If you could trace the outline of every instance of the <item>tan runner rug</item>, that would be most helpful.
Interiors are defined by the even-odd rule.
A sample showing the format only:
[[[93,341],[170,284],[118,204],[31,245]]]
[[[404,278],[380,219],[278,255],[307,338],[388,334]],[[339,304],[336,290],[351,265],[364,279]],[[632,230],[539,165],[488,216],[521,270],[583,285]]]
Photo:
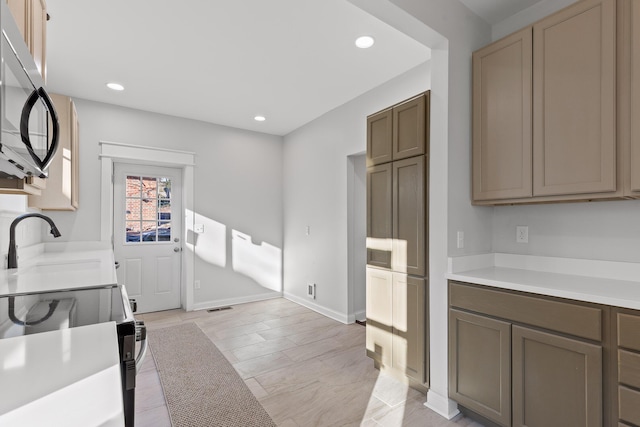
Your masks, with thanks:
[[[266,427],[276,425],[228,361],[194,322],[178,325],[148,332],[149,345],[159,373],[173,427],[216,427],[245,426]]]

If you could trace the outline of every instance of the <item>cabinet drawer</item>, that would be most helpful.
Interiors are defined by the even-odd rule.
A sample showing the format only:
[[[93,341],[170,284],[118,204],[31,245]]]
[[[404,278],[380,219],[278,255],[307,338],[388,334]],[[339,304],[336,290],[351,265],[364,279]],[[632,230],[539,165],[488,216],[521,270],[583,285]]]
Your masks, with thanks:
[[[640,317],[622,313],[618,313],[617,318],[618,342],[618,346],[634,350],[640,351]]]
[[[603,308],[594,307],[564,302],[497,290],[454,282],[450,282],[450,302],[452,306],[542,328],[597,341],[602,341],[602,328]]]
[[[618,350],[618,376],[619,382],[636,388],[640,388],[640,354],[630,352],[623,350]]]
[[[620,420],[638,425],[640,425],[640,392],[628,388],[620,385],[618,389],[619,405],[619,416]]]

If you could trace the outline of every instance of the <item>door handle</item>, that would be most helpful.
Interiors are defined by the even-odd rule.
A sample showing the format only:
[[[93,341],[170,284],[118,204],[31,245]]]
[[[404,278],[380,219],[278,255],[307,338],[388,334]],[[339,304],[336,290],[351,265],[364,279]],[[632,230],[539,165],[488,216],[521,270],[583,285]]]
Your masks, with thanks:
[[[180,252],[181,250],[181,248],[179,247],[174,247],[173,251],[176,252]]]

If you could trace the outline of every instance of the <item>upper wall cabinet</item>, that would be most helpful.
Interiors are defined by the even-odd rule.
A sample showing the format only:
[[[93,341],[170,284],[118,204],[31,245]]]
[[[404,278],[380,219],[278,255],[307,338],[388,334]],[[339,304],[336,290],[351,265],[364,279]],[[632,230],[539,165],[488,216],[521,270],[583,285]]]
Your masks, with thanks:
[[[616,135],[616,102],[620,89],[616,87],[617,37],[615,0],[582,0],[536,23],[532,26],[477,51],[473,56],[473,203],[478,204],[499,204],[586,200],[623,197],[624,193],[620,163],[622,156]]]
[[[28,47],[43,78],[46,82],[46,26],[48,18],[46,4],[45,0],[7,0],[7,3]]]
[[[425,154],[427,151],[429,106],[429,91],[403,102],[395,106],[372,115],[367,118],[367,166],[372,166],[419,155]]]
[[[79,188],[79,125],[75,106],[70,97],[56,94],[50,94],[58,115],[60,126],[59,146],[49,167],[49,174],[46,189],[41,190],[39,195],[29,196],[29,206],[45,210],[53,210],[74,211],[78,208]]]
[[[624,175],[626,195],[634,197],[640,197],[640,4],[635,0],[619,0],[618,21],[618,36],[619,40],[618,51],[619,63],[618,74],[619,95],[618,102],[618,139],[624,144],[628,140],[629,151],[623,156],[625,171]]]
[[[631,185],[630,190],[640,195],[640,5],[637,1],[627,0],[623,4],[630,9],[628,16],[631,21],[629,27],[630,36],[626,39],[630,41],[628,51],[630,55],[630,68],[631,72],[628,92],[631,97],[630,107],[631,127],[631,131],[630,135],[632,160],[631,177]]]

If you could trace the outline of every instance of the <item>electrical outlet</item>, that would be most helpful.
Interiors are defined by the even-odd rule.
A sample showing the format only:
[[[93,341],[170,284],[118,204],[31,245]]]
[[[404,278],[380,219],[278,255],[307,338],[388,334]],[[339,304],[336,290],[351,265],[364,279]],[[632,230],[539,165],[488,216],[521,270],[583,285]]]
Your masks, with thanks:
[[[528,226],[517,226],[516,229],[516,242],[519,243],[528,243]]]
[[[307,283],[307,296],[312,299],[315,299],[316,297],[316,284],[314,283]]]
[[[310,226],[306,226],[305,231],[305,233],[308,237],[310,234]]]
[[[204,224],[194,224],[193,231],[196,233],[204,233]]]
[[[201,288],[201,284],[200,280],[195,280],[194,283],[194,289],[199,289]]]
[[[459,249],[464,248],[464,232],[462,231],[458,231],[457,234],[457,248]]]

